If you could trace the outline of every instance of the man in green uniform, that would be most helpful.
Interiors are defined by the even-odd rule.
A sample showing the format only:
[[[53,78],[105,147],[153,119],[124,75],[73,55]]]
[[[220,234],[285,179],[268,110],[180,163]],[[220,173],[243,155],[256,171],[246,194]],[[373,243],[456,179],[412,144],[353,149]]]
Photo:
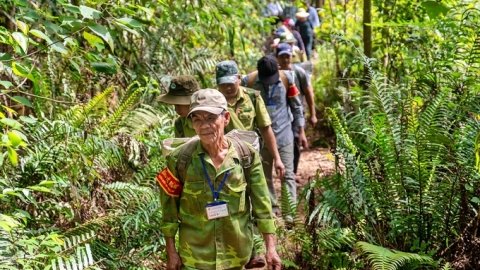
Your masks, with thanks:
[[[187,75],[182,75],[173,77],[170,83],[168,93],[164,94],[159,97],[158,101],[168,104],[175,105],[175,110],[179,117],[175,121],[174,127],[175,137],[179,138],[186,137],[192,137],[196,135],[195,131],[192,124],[191,120],[186,117],[189,111],[190,98],[193,94],[200,89],[200,85],[193,76]]]
[[[274,236],[275,228],[269,194],[259,155],[252,147],[247,145],[251,161],[248,177],[240,163],[240,154],[234,145],[234,140],[227,138],[223,133],[230,120],[230,116],[224,96],[218,90],[206,89],[195,92],[191,99],[190,111],[186,118],[191,117],[194,128],[200,139],[193,141],[195,145],[190,164],[184,174],[178,173],[179,154],[185,145],[172,151],[167,158],[167,167],[156,177],[161,187],[160,192],[162,212],[162,231],[166,238],[167,270],[192,269],[242,269],[249,260],[253,244],[253,220],[263,234],[267,249],[265,257],[272,269],[280,269],[281,261],[275,249],[275,241]],[[179,232],[179,246],[175,248],[175,235]]]
[[[218,89],[226,98],[231,118],[226,130],[227,132],[233,129],[241,130],[254,131],[258,128],[266,148],[271,152],[274,159],[275,169],[278,177],[282,179],[285,172],[285,168],[280,158],[277,148],[275,137],[271,128],[271,120],[262,98],[255,90],[246,88],[240,86],[241,80],[237,64],[233,61],[223,61],[218,64],[216,68],[216,78]]]

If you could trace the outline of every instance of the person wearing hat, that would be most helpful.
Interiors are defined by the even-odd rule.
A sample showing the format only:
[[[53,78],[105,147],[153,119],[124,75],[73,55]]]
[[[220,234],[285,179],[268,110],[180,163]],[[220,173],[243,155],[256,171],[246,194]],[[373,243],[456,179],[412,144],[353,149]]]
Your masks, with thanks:
[[[272,56],[263,56],[257,63],[257,71],[249,74],[244,77],[241,84],[259,91],[266,104],[267,110],[272,121],[272,128],[276,139],[278,151],[281,159],[285,167],[285,176],[282,180],[282,184],[286,185],[291,201],[297,204],[296,197],[296,187],[295,178],[293,170],[293,159],[294,139],[292,129],[292,124],[299,129],[299,144],[307,149],[308,145],[304,132],[305,120],[303,116],[303,108],[300,100],[298,96],[299,92],[290,74],[279,71],[277,59]],[[272,153],[266,148],[262,148],[261,152],[264,162],[264,170],[268,185],[274,213],[278,213],[279,209],[277,197],[273,182],[272,167]],[[282,213],[287,226],[293,222],[292,214],[289,205],[282,205]],[[293,122],[290,118],[290,111],[293,116]],[[289,200],[281,200],[286,203]]]
[[[275,227],[268,190],[259,155],[251,145],[244,144],[249,150],[250,157],[249,180],[245,178],[244,169],[239,160],[244,153],[238,152],[236,144],[241,143],[225,136],[224,131],[230,120],[227,101],[221,92],[213,89],[204,89],[196,92],[191,96],[190,110],[187,117],[191,119],[195,130],[198,136],[182,146],[173,150],[166,158],[166,167],[156,176],[160,186],[160,196],[162,215],[162,223],[161,228],[166,240],[167,269],[242,269],[249,260],[253,245],[253,220],[255,221],[265,240],[266,250],[265,258],[271,269],[281,269],[281,261],[275,249]],[[179,174],[180,154],[183,148],[193,146],[194,151],[185,174]],[[175,239],[177,232],[179,245],[175,247]]]
[[[296,14],[297,21],[295,25],[298,29],[304,43],[307,57],[308,60],[310,60],[313,40],[313,26],[310,21],[309,19],[308,21],[309,13],[303,8],[299,8],[298,12]]]
[[[179,138],[184,137],[192,137],[196,135],[193,125],[190,119],[187,119],[186,117],[189,111],[190,98],[194,93],[200,89],[200,85],[193,76],[187,75],[182,75],[178,76],[174,76],[171,81],[169,87],[168,93],[161,95],[158,99],[158,101],[163,103],[175,105],[175,110],[179,117],[175,121],[174,127],[175,137]]]
[[[305,61],[306,57],[304,53],[299,47],[294,44],[298,41],[297,40],[293,35],[294,34],[281,34],[279,43],[284,43],[289,44],[292,48],[293,55],[292,58],[292,64],[300,64]],[[299,41],[303,47],[303,42],[300,37]],[[277,51],[276,50],[274,55],[275,57],[277,53]]]
[[[291,65],[293,52],[290,44],[282,43],[277,46],[277,54],[276,56],[281,70],[285,71],[290,72],[294,78],[295,83],[300,91],[300,98],[303,105],[303,101],[305,97],[309,111],[309,115],[308,120],[313,127],[317,122],[315,105],[314,100],[314,95],[309,76],[303,68],[295,65]],[[292,130],[294,135],[294,173],[297,173],[298,166],[301,152],[299,142],[299,132],[298,127],[292,126]],[[305,107],[303,110],[305,114]]]

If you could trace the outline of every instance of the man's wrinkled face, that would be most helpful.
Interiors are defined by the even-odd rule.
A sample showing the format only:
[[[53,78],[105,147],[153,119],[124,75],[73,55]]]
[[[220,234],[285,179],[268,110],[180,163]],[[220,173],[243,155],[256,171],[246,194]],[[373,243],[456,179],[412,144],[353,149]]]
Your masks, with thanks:
[[[187,117],[188,114],[190,109],[189,110],[189,105],[173,105],[175,106],[175,110],[178,115],[182,117]]]
[[[293,56],[291,56],[287,54],[284,54],[277,56],[277,60],[282,69],[286,69],[290,65],[292,57]]]
[[[224,111],[224,112],[217,115],[215,114],[204,111],[197,111],[193,112],[191,117],[192,119],[193,126],[202,143],[207,145],[217,143],[221,136],[224,132],[224,127],[228,125],[230,119],[230,115],[228,111]]]
[[[239,77],[235,83],[227,83],[218,85],[218,89],[225,97],[228,100],[238,97],[237,96],[241,80],[240,79],[240,75]]]

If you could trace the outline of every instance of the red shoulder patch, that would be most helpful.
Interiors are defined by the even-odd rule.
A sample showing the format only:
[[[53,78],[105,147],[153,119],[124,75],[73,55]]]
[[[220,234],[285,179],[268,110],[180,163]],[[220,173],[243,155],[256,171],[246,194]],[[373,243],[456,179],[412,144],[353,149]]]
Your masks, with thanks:
[[[288,98],[292,98],[297,96],[300,93],[295,84],[294,84],[290,86],[289,86],[287,94]]]
[[[171,172],[168,168],[166,168],[160,172],[156,177],[156,179],[160,185],[167,194],[171,196],[178,197],[181,193],[183,188],[180,182]]]

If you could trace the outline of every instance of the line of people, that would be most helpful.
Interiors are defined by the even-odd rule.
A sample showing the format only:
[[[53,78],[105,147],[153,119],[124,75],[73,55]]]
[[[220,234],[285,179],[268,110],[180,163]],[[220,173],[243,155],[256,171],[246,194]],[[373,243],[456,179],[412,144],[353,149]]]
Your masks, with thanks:
[[[309,75],[302,67],[292,65],[293,43],[281,43],[276,47],[275,56],[265,56],[257,61],[257,70],[245,76],[240,74],[237,64],[233,61],[224,61],[217,64],[216,71],[216,79],[218,90],[200,90],[200,86],[193,76],[177,76],[172,78],[168,92],[159,98],[160,102],[175,105],[175,110],[179,116],[174,125],[175,137],[192,137],[199,134],[202,147],[207,152],[205,161],[212,162],[213,177],[212,194],[214,193],[213,185],[222,181],[221,176],[218,172],[225,160],[215,165],[214,158],[223,152],[208,152],[209,145],[222,145],[224,134],[235,129],[239,130],[258,131],[263,143],[260,152],[262,170],[255,175],[249,173],[243,191],[251,180],[252,193],[247,193],[250,199],[253,215],[256,219],[258,228],[266,238],[267,247],[267,262],[278,265],[276,252],[268,250],[268,246],[271,241],[272,227],[258,224],[260,220],[272,220],[274,215],[282,214],[285,224],[290,228],[294,221],[289,204],[281,205],[281,212],[274,185],[273,170],[287,189],[290,201],[297,203],[295,175],[297,172],[301,148],[309,148],[305,132],[305,109],[302,102],[305,98],[309,112],[308,121],[313,126],[317,123],[313,92]],[[172,256],[173,265],[186,265],[192,267],[184,269],[195,269],[196,265],[203,265],[208,269],[216,269],[205,266],[223,264],[218,259],[224,260],[229,267],[221,269],[236,269],[236,265],[250,269],[264,266],[265,262],[254,249],[250,252],[224,238],[230,247],[236,247],[237,256],[230,257],[223,253],[229,248],[216,246],[217,252],[196,251],[190,234],[194,231],[207,236],[221,234],[213,228],[207,229],[203,213],[189,213],[191,203],[187,200],[195,200],[197,204],[209,205],[208,200],[198,201],[205,188],[205,176],[210,175],[204,162],[197,163],[197,169],[203,167],[204,177],[201,170],[193,170],[189,180],[188,172],[184,180],[196,182],[199,186],[195,188],[182,184],[177,163],[189,163],[181,161],[179,151],[173,151],[167,160],[168,168],[156,177],[163,188],[161,195],[164,224],[162,230],[168,239],[167,253],[178,255],[171,238],[180,230],[180,257]],[[261,182],[256,189],[261,190],[263,185],[270,197],[254,200],[253,179]],[[194,230],[184,228],[186,238],[182,237],[182,228],[179,224],[187,224],[184,215],[196,216],[192,224],[200,226]],[[241,190],[234,188],[225,175],[223,181],[227,186],[226,194]],[[175,199],[173,187],[183,186],[182,200]],[[258,208],[265,210],[265,202],[269,202],[267,210],[272,216],[257,213]],[[223,118],[223,125],[214,125],[219,117],[219,111],[222,107]],[[204,114],[197,116],[196,110],[211,99],[209,106],[203,105]],[[195,153],[189,153],[192,166],[195,160]],[[233,231],[242,235],[243,226]],[[245,237],[249,243],[253,243],[253,237]],[[250,211],[242,211],[243,215],[250,216]],[[220,227],[232,227],[228,222]],[[248,253],[251,257],[246,259],[243,255]],[[241,150],[236,149],[237,155],[240,156]],[[187,206],[182,208],[183,199]],[[234,213],[239,209],[233,208]],[[249,227],[248,222],[244,225]],[[259,176],[263,181],[258,180]]]

